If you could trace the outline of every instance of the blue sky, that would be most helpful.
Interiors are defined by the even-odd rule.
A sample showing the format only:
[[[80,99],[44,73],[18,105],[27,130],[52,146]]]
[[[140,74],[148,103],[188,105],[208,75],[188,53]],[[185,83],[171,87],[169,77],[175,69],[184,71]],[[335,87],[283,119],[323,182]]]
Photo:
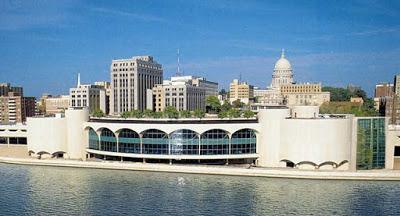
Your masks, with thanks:
[[[77,72],[81,72],[82,83],[89,83],[99,80],[109,80],[109,67],[112,59],[127,58],[137,55],[152,55],[164,68],[164,79],[168,78],[176,72],[176,54],[178,47],[181,52],[181,66],[185,74],[204,76],[226,88],[231,80],[242,74],[242,79],[262,88],[269,85],[274,64],[279,57],[281,48],[285,48],[287,57],[293,65],[295,81],[300,82],[321,82],[325,85],[342,86],[349,84],[360,85],[371,95],[375,84],[382,81],[391,82],[395,74],[400,73],[400,1],[222,1],[62,1],[16,1],[0,0],[0,81],[24,86],[26,95],[38,96],[45,92],[53,94],[67,94],[68,88],[75,85]]]

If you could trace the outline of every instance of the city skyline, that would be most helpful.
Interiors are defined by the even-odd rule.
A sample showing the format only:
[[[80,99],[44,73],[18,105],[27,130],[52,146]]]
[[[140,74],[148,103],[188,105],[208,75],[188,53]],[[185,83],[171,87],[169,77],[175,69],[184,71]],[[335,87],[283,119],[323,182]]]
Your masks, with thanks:
[[[281,49],[285,48],[287,58],[292,62],[295,79],[299,82],[321,82],[326,86],[344,86],[348,84],[359,85],[371,95],[375,85],[380,82],[392,82],[393,76],[399,72],[400,64],[396,57],[400,54],[400,26],[399,3],[394,1],[376,2],[371,1],[337,2],[291,2],[287,4],[272,2],[267,3],[254,1],[250,2],[238,1],[233,4],[216,1],[186,2],[182,1],[168,2],[119,2],[111,4],[106,2],[91,3],[82,1],[32,2],[19,2],[1,1],[0,24],[0,53],[6,63],[0,66],[0,79],[15,85],[24,86],[28,95],[33,95],[37,97],[46,92],[53,94],[66,94],[69,88],[76,83],[76,73],[82,73],[82,83],[92,83],[98,80],[110,81],[109,67],[112,60],[140,55],[153,55],[164,67],[164,80],[175,74],[177,65],[177,49],[180,49],[181,68],[185,74],[202,76],[212,81],[218,81],[221,87],[227,89],[230,81],[242,74],[243,79],[255,86],[264,88],[270,83],[275,61],[279,58]]]

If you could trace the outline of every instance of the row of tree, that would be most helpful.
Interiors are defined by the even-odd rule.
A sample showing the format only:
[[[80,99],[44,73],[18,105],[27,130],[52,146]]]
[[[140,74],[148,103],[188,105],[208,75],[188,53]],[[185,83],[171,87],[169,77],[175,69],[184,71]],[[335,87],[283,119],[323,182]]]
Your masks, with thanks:
[[[320,107],[320,113],[325,114],[353,114],[356,116],[375,116],[379,115],[374,106],[374,102],[372,98],[368,98],[366,92],[359,87],[349,86],[347,88],[333,87],[323,87],[322,90],[330,92],[330,102],[323,103]],[[350,102],[351,97],[361,97],[364,101],[362,105],[360,104]]]
[[[142,111],[138,110],[135,110],[124,112],[121,115],[122,118],[127,118],[131,117],[136,118],[145,118],[143,117],[152,118],[176,118],[174,119],[181,118],[189,118],[191,117],[200,118],[200,119],[205,117],[205,111],[201,110],[202,109],[197,109],[191,112],[191,111],[186,110],[178,111],[175,107],[169,106],[168,105],[163,112],[155,112],[151,110],[146,110]]]
[[[226,100],[221,104],[219,100],[216,96],[210,96],[206,98],[206,109],[207,113],[214,114],[218,115],[218,118],[224,119],[225,118],[237,118],[242,117],[247,118],[251,118],[255,116],[255,113],[249,110],[241,111],[240,109],[245,105],[239,100],[235,101],[231,104]],[[190,117],[199,118],[204,118],[206,114],[205,110],[198,109],[191,111],[186,110],[178,111],[175,107],[169,106],[162,112],[155,112],[151,110],[146,110],[142,111],[138,110],[134,110],[121,113],[121,118],[145,118],[143,117],[152,118],[182,118],[192,118]],[[99,108],[90,114],[95,117],[104,117],[106,116]]]

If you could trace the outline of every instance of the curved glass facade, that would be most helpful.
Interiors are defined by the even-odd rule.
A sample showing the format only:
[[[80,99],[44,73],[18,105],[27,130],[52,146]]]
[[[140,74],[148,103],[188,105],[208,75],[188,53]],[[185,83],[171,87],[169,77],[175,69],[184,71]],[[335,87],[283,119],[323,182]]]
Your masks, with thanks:
[[[228,132],[225,131],[220,129],[213,129],[203,133],[201,136],[200,147],[200,154],[203,155],[211,155],[228,154],[229,152],[229,137]]]
[[[112,131],[106,128],[104,128],[101,130],[100,141],[100,150],[105,151],[117,152],[117,141],[116,137]]]
[[[170,147],[171,151],[170,154],[179,155],[183,154],[184,155],[195,155],[199,154],[199,135],[195,132],[191,130],[185,129],[181,129],[175,131],[171,134],[169,139]]]
[[[231,154],[247,154],[256,153],[256,135],[254,130],[250,129],[242,129],[232,134],[231,142]]]
[[[92,149],[99,150],[99,138],[96,132],[91,128],[89,130],[89,148]]]
[[[169,154],[169,142],[168,135],[164,132],[160,130],[154,129],[150,129],[143,132],[142,135],[143,150],[142,153],[145,154]]]
[[[101,129],[101,134],[99,138],[96,133],[91,127],[89,130],[89,148],[95,150],[116,152],[138,154],[180,155],[218,155],[241,154],[255,154],[257,140],[255,131],[251,129],[242,129],[233,133],[231,139],[228,132],[221,129],[212,129],[200,134],[192,130],[186,129],[180,129],[169,134],[157,129],[150,129],[139,134],[131,129],[125,128],[118,131],[118,140],[112,131],[106,128]]]
[[[138,134],[132,130],[128,129],[121,129],[118,135],[118,152],[127,153],[141,153],[141,149],[140,144],[141,146],[141,140],[139,134]]]

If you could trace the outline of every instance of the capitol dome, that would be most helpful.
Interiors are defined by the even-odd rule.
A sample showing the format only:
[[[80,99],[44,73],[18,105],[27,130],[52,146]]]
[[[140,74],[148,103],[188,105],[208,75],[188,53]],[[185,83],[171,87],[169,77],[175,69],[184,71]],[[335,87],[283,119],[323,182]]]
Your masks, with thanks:
[[[292,70],[291,64],[290,63],[285,57],[284,50],[282,50],[281,58],[275,63],[275,67],[274,70]]]

